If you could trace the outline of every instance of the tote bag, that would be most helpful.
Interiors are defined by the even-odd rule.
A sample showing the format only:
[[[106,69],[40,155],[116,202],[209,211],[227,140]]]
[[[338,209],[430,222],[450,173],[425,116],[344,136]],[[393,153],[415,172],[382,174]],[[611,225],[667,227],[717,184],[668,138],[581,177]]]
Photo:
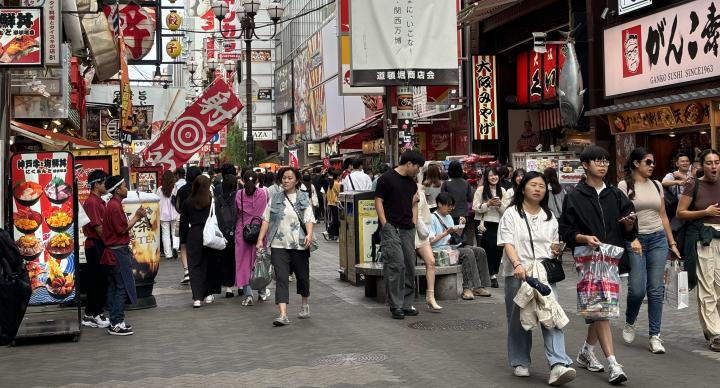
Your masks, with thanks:
[[[215,209],[214,198],[210,207],[210,212],[203,230],[203,245],[212,249],[221,250],[225,249],[227,242],[223,234],[218,225],[218,222],[215,213]]]

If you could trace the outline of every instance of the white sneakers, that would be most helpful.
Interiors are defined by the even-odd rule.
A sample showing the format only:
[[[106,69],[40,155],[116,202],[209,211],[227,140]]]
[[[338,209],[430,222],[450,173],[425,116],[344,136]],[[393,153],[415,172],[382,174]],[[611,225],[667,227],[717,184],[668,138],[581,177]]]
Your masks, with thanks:
[[[309,304],[303,304],[305,305],[301,305],[298,315],[298,318],[301,319],[306,319],[310,318],[310,309]]]
[[[634,325],[633,325],[626,323],[625,324],[622,331],[622,335],[623,341],[627,344],[631,344],[634,342],[636,333]]]
[[[599,362],[594,353],[583,349],[582,348],[576,359],[579,366],[586,369],[591,372],[603,372],[604,368],[603,364]]]
[[[520,365],[515,367],[513,372],[514,376],[519,377],[529,377],[530,373],[528,368]]]
[[[198,308],[202,307],[202,301],[200,300],[195,300],[193,303],[193,308]]]
[[[617,385],[627,381],[627,377],[622,368],[624,367],[618,363],[609,363],[609,383],[613,385]]]
[[[214,297],[212,294],[205,297],[204,301],[206,304],[210,304],[214,302]]]
[[[664,354],[666,351],[663,345],[662,344],[663,341],[661,340],[659,335],[654,335],[649,338],[649,350],[654,354]]]
[[[557,364],[552,367],[548,383],[551,386],[559,386],[569,382],[575,379],[576,375],[575,369],[565,366],[561,364]]]

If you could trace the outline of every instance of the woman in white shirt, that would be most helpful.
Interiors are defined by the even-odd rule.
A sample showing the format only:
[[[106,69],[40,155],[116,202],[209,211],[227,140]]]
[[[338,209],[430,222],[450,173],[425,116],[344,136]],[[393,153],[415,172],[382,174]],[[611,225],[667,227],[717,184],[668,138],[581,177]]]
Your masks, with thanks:
[[[172,199],[177,193],[175,186],[175,176],[172,171],[166,170],[163,174],[161,184],[156,193],[160,198],[160,202],[159,206],[160,210],[161,232],[163,248],[164,258],[169,259],[177,257],[177,248],[174,243],[174,234],[175,226],[179,218],[179,215],[174,206]]]
[[[479,186],[474,195],[473,202],[473,208],[478,225],[478,233],[477,240],[485,251],[488,259],[488,265],[491,277],[491,287],[498,288],[497,275],[499,270],[502,253],[502,248],[498,247],[497,240],[498,226],[504,210],[502,200],[506,193],[505,189],[501,187],[499,182],[500,178],[497,169],[493,167],[486,170],[484,176],[484,182],[482,186]]]
[[[527,275],[527,271],[533,266],[542,265],[538,262],[545,258],[556,257],[559,252],[558,222],[549,209],[547,183],[542,174],[535,172],[528,172],[517,187],[512,205],[507,208],[500,222],[497,244],[504,247],[503,260],[503,273],[505,277],[505,301],[508,324],[508,338],[507,345],[509,362],[516,377],[529,377],[530,355],[532,340],[532,332],[524,329],[520,321],[520,307],[514,303],[514,299]],[[572,362],[565,349],[565,340],[563,330],[556,328],[549,329],[541,324],[546,356],[551,368],[549,384],[556,386],[572,381],[576,375],[576,371],[569,367]],[[556,297],[554,290],[550,297]]]

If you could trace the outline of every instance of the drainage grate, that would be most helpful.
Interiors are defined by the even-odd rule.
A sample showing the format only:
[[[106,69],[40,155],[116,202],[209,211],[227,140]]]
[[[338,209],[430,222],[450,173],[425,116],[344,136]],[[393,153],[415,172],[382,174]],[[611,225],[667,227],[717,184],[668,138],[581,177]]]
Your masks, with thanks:
[[[470,319],[471,320],[452,320],[430,321],[420,321],[409,324],[408,327],[419,330],[436,331],[469,331],[489,329],[496,326],[495,323],[486,321]]]
[[[312,364],[314,366],[322,365],[337,366],[344,366],[368,364],[379,363],[384,361],[388,358],[385,354],[379,353],[350,353],[348,354],[337,354],[325,356],[315,360]]]

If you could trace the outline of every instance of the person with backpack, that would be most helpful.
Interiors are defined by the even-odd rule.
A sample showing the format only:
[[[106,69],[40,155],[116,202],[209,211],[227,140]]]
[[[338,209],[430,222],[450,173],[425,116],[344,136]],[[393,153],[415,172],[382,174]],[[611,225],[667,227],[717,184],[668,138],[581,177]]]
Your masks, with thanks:
[[[234,240],[235,266],[235,282],[239,292],[242,287],[243,293],[242,306],[253,306],[253,294],[252,289],[249,285],[253,267],[257,256],[256,243],[245,230],[255,228],[259,231],[259,226],[262,222],[262,216],[268,203],[266,191],[258,187],[259,176],[252,170],[247,170],[243,178],[245,184],[243,189],[238,191],[235,197],[235,208],[237,213]],[[267,288],[259,291],[259,301],[265,301],[269,295]]]
[[[198,166],[192,166],[188,168],[186,175],[187,180],[186,183],[179,187],[177,190],[175,202],[175,208],[182,217],[183,204],[190,196],[192,185],[195,179],[203,173]],[[180,239],[180,260],[184,270],[184,274],[180,284],[189,284],[190,278],[188,267],[187,250],[186,242],[181,234]]]
[[[548,206],[556,219],[559,219],[562,212],[563,204],[566,196],[566,192],[562,185],[559,182],[558,174],[556,168],[548,167],[543,171],[543,175],[548,183],[549,197]]]
[[[639,232],[637,239],[626,245],[631,267],[629,276],[625,324],[622,333],[622,337],[625,343],[630,344],[635,340],[635,323],[644,298],[648,297],[649,351],[655,354],[665,354],[660,335],[664,295],[664,275],[666,260],[670,250],[677,259],[680,255],[665,210],[665,203],[660,183],[651,179],[655,164],[654,157],[647,149],[640,147],[631,151],[625,166],[625,178],[618,183],[618,187],[633,203],[637,217]]]
[[[683,193],[684,187],[690,180],[694,179],[691,169],[692,164],[690,158],[687,154],[681,152],[676,155],[674,159],[677,170],[667,173],[661,182],[664,189],[664,199],[666,208],[666,212],[671,222],[671,227],[673,231],[677,232],[684,222],[679,220],[676,215],[679,198]]]
[[[219,228],[227,242],[224,250],[220,251],[221,257],[220,261],[222,276],[222,285],[225,290],[225,297],[228,298],[234,297],[236,278],[235,240],[234,238],[236,225],[237,215],[235,200],[237,188],[237,177],[233,174],[226,174],[223,178],[219,192],[215,194],[215,212]]]

